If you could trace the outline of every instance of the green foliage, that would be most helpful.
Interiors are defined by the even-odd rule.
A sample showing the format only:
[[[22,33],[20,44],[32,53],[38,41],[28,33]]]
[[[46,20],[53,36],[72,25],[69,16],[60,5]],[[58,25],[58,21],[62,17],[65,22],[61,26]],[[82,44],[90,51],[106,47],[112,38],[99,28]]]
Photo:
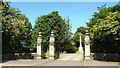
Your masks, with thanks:
[[[21,49],[22,53],[33,53],[34,52],[35,53],[37,49],[36,47],[30,46],[23,46],[22,51]],[[30,49],[33,49],[31,52]]]
[[[91,39],[92,43],[92,52],[96,52],[109,53],[120,53],[120,45],[119,47],[120,41],[119,43],[120,39],[120,5],[114,5],[116,6],[106,8],[105,5],[101,7],[98,7],[99,12],[97,13],[95,12],[92,19],[91,18],[89,23],[87,23],[88,28],[89,26],[90,28],[90,36],[92,40]]]
[[[94,27],[92,26],[96,24],[97,23],[101,23],[96,21],[98,20],[96,19],[102,19],[106,17],[107,17],[109,12],[113,12],[120,11],[119,7],[120,9],[120,5],[118,4],[112,7],[107,7],[109,8],[104,7],[107,5],[105,4],[106,5],[102,5],[102,7],[97,7],[97,8],[99,12],[94,12],[94,15],[92,15],[93,17],[94,18],[90,19],[90,21],[86,23],[88,27]]]
[[[79,47],[80,43],[80,35],[79,35],[81,31],[82,35],[81,37],[82,41],[82,45],[84,45],[84,35],[86,30],[89,30],[89,28],[81,26],[82,27],[77,28],[77,30],[74,35],[72,39],[72,40],[74,44],[74,46]]]
[[[19,12],[21,12],[20,10],[16,10],[16,9],[9,6],[10,2],[2,2],[2,53],[8,53],[21,52],[22,48],[22,43],[20,42],[25,41],[28,46],[30,42],[31,29],[30,31],[31,27],[32,28],[31,24],[28,20],[28,18],[24,15]]]
[[[66,53],[76,53],[77,50],[78,52],[78,48],[74,46],[68,46],[70,47],[66,48]]]
[[[38,17],[36,21],[35,22],[35,23],[32,34],[33,42],[32,44],[34,44],[32,45],[36,44],[38,33],[39,32],[41,32],[43,41],[43,45],[47,48],[49,44],[49,42],[51,31],[53,31],[55,36],[55,44],[58,44],[54,46],[59,46],[61,49],[62,44],[64,46],[66,42],[64,41],[68,41],[71,40],[66,38],[70,37],[70,29],[69,25],[70,27],[69,23],[66,23],[64,18],[64,21],[59,15],[57,11],[54,11],[52,12],[50,14],[41,16],[42,17]]]
[[[61,46],[61,50],[62,52],[65,51],[69,50],[68,47],[73,47],[71,37],[72,37],[71,28],[72,28],[70,24],[69,23],[70,19],[69,21],[69,17],[68,15],[66,22],[66,24],[64,28],[65,30],[63,40],[64,40],[62,45]],[[64,20],[65,22],[65,19]],[[74,49],[73,48],[73,50],[74,50]]]

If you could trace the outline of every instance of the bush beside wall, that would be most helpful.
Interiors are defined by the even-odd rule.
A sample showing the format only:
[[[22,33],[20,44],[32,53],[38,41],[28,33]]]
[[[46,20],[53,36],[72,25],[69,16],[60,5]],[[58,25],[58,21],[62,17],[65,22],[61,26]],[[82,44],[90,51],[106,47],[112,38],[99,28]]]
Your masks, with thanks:
[[[120,62],[120,54],[115,54],[103,53],[94,53],[92,56],[92,57],[94,60],[107,61],[113,61]]]

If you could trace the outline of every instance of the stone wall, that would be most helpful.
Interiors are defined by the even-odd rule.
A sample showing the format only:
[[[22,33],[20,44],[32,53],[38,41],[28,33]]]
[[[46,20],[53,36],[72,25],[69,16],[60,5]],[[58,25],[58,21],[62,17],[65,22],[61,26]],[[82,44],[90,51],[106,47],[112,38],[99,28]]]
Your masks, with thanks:
[[[4,62],[10,60],[25,59],[36,59],[37,54],[35,53],[16,53],[14,54],[2,54],[2,62]]]
[[[95,60],[106,61],[115,61],[120,62],[120,54],[114,54],[102,53],[93,53],[91,56],[91,58]]]

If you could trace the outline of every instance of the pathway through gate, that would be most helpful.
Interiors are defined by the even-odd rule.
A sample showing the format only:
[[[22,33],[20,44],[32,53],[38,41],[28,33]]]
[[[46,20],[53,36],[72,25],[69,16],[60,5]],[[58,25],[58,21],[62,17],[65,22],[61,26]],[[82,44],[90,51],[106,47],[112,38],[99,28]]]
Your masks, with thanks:
[[[69,60],[67,61],[82,61],[83,60],[82,57],[83,57],[82,53],[68,53],[64,54],[61,54],[59,59],[56,60],[61,60],[65,61]]]

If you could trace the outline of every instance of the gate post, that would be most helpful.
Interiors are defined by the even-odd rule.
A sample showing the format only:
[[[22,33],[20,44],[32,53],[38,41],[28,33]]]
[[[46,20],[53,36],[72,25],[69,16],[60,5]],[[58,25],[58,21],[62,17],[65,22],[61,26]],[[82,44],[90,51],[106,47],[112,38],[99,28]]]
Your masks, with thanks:
[[[41,32],[39,32],[37,40],[37,58],[42,59],[44,56],[43,48],[42,41],[42,37]]]
[[[86,30],[85,39],[84,38],[85,44],[85,59],[90,59],[90,36],[89,38],[88,30]]]
[[[55,37],[53,33],[53,32],[52,30],[49,42],[49,59],[55,59],[55,45],[54,47],[55,41]]]

